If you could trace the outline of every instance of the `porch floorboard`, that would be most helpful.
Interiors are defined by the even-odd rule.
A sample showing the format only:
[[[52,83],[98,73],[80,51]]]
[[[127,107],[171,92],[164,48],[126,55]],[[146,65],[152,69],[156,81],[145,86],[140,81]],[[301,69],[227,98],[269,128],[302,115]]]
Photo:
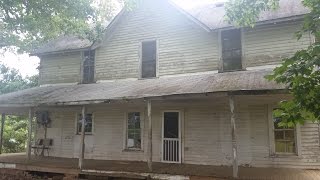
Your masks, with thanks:
[[[78,168],[78,159],[72,158],[42,157],[42,158],[34,156],[28,162],[25,154],[20,153],[18,154],[4,154],[0,155],[0,164],[1,162],[4,169],[3,164],[14,164],[16,169],[34,171],[52,172],[56,173],[73,174],[78,174],[81,172]],[[166,174],[190,176],[190,180],[211,179],[216,179],[213,177],[228,178],[232,176],[232,167],[204,165],[180,164],[168,164],[155,162],[153,165],[153,173],[160,174]],[[245,179],[288,180],[298,180],[302,179],[311,180],[316,180],[320,179],[320,170],[285,169],[283,168],[253,168],[239,167],[239,173],[240,179]],[[148,173],[148,167],[146,162],[128,161],[95,160],[84,159],[84,170],[92,170],[110,172],[112,171],[119,172]]]

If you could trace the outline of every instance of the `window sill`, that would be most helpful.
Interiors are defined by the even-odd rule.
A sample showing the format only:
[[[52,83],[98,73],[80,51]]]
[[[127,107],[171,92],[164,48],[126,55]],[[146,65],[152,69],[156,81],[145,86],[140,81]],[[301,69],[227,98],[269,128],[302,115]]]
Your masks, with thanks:
[[[138,78],[138,80],[142,80],[155,79],[159,79],[158,75],[157,77],[151,77],[141,78],[143,77]]]
[[[85,133],[86,136],[92,136],[94,134],[92,133],[87,133],[89,134]],[[81,136],[81,134],[77,133],[78,134],[74,134],[77,136]]]
[[[224,70],[224,71],[222,70],[218,70],[218,73],[222,73],[235,72],[242,71],[246,71],[246,69],[237,69],[235,70]]]
[[[122,152],[145,152],[141,149],[127,149],[129,148],[122,150]]]
[[[297,158],[298,159],[302,157],[295,153],[277,153],[269,156],[271,158]]]

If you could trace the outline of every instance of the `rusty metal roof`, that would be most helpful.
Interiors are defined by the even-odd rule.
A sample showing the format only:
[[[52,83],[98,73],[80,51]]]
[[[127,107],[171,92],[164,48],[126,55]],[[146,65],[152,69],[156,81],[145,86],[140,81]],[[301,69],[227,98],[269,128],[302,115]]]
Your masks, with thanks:
[[[267,90],[284,89],[285,86],[270,82],[263,77],[271,72],[270,70],[257,70],[253,71],[243,71],[223,73],[214,73],[195,75],[169,77],[165,77],[154,79],[132,80],[121,80],[110,82],[104,82],[93,84],[65,85],[57,85],[38,87],[20,91],[2,95],[0,97],[0,106],[10,107],[11,106],[24,106],[55,105],[67,105],[95,103],[99,103],[110,100],[138,99],[156,97],[176,95],[187,95],[209,93],[248,90]]]
[[[211,30],[224,28],[228,27],[232,26],[224,20],[225,13],[225,9],[224,6],[220,6],[221,4],[220,2],[218,6],[217,5],[214,1],[212,4],[208,4],[188,10],[186,11],[189,13],[198,20],[210,28]],[[279,3],[279,7],[277,10],[273,11],[266,11],[262,13],[261,14],[258,20],[258,22],[262,22],[274,20],[289,20],[286,18],[292,18],[303,15],[308,13],[310,11],[305,7],[304,7],[301,1],[302,0],[280,0]]]

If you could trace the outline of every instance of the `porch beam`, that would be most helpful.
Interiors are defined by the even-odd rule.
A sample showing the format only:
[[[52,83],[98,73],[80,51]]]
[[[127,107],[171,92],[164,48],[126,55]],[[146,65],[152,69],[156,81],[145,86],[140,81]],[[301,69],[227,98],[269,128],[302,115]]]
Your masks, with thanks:
[[[86,106],[82,106],[82,111],[81,132],[80,146],[79,161],[78,163],[79,169],[82,169],[83,167],[84,154],[85,148],[85,142],[84,144],[85,136],[85,124],[86,110]]]
[[[33,108],[31,106],[29,109],[28,127],[28,134],[27,149],[27,159],[30,160],[31,158],[31,148],[32,144],[31,146],[32,138],[32,122],[34,114]]]
[[[229,96],[229,101],[231,116],[231,128],[232,144],[232,148],[233,166],[233,178],[238,178],[238,163],[237,152],[236,131],[235,113],[234,111],[235,107],[235,103],[234,96],[232,95]]]
[[[1,119],[1,124],[0,139],[0,154],[2,154],[3,141],[3,137],[4,125],[6,115],[3,113],[2,112]]]
[[[151,100],[148,100],[147,103],[148,122],[148,147],[147,151],[148,161],[147,159],[148,164],[148,168],[151,173],[152,171],[152,122],[151,105]]]

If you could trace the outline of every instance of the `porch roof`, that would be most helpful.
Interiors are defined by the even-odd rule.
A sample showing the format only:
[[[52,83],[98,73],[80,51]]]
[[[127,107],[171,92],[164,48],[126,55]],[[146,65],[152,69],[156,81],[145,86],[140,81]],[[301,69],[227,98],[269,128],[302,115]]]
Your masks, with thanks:
[[[41,106],[74,105],[95,104],[107,102],[110,100],[125,100],[158,97],[177,95],[186,95],[235,91],[244,91],[253,90],[257,91],[266,90],[278,90],[285,89],[285,85],[281,85],[268,81],[264,77],[271,72],[271,69],[267,70],[262,70],[242,71],[223,73],[208,73],[195,75],[167,77],[162,77],[154,79],[132,80],[122,80],[89,84],[67,85],[51,85],[33,88],[6,94],[0,96],[0,107],[22,107]]]

